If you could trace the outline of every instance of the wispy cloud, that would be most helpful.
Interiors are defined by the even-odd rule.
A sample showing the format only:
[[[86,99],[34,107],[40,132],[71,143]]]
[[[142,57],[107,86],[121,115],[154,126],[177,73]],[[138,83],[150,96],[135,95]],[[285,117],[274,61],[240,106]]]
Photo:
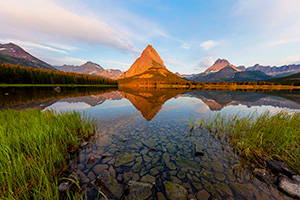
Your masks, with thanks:
[[[290,56],[282,60],[281,63],[285,65],[286,64],[300,64],[300,56],[298,55],[294,56]]]
[[[181,48],[186,49],[190,49],[191,45],[187,43],[183,43],[181,46]]]
[[[287,39],[285,40],[281,40],[273,42],[267,44],[267,46],[274,46],[290,43],[295,42],[299,42],[300,41],[298,38],[297,40],[291,39]]]
[[[196,66],[195,66],[194,70],[199,71],[203,71],[209,67],[213,65],[214,61],[214,59],[210,56],[208,57],[204,57],[202,58],[200,63]]]
[[[64,64],[73,65],[79,65],[83,64],[88,61],[83,59],[71,57],[61,57],[63,58],[56,57],[52,57],[40,55],[42,56],[38,57],[44,60],[50,64],[59,66]]]
[[[46,50],[59,53],[68,54],[67,51],[59,49],[44,45],[35,43],[27,42],[19,40],[11,39],[4,39],[6,40],[0,39],[0,42],[4,43],[8,43],[11,42],[16,44],[24,48],[25,49],[31,49],[32,47],[35,48]]]
[[[42,0],[44,1],[32,0],[23,1],[21,0],[11,0],[9,1],[2,1],[0,8],[0,18],[5,20],[0,20],[0,26],[8,28],[17,28],[38,34],[44,34],[48,36],[62,38],[66,40],[79,41],[91,44],[102,45],[126,52],[137,52],[137,50],[129,39],[125,35],[120,32],[115,30],[104,21],[89,15],[81,15],[70,11],[60,6],[51,0]]]
[[[118,66],[123,66],[128,67],[132,65],[133,64],[121,62],[115,61],[104,60],[100,60],[101,63],[105,63],[112,64]]]
[[[206,51],[220,44],[219,42],[211,40],[207,40],[209,41],[206,41],[200,44],[201,47]]]
[[[164,61],[165,64],[172,65],[184,66],[185,68],[186,64],[180,61],[176,61],[168,59]]]
[[[235,11],[234,13],[235,17],[239,18],[241,23],[245,24],[245,26],[252,27],[260,27],[256,30],[262,29],[264,32],[281,38],[285,36],[286,38],[291,37],[295,37],[299,35],[300,31],[300,21],[297,19],[300,19],[300,5],[299,0],[242,0],[238,0]]]

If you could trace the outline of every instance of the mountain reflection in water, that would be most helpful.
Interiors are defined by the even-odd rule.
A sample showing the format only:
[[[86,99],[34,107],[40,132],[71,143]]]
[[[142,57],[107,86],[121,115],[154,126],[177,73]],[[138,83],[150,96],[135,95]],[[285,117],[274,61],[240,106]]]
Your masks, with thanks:
[[[128,99],[133,106],[138,110],[147,121],[151,121],[159,112],[167,100],[174,98],[186,98],[184,97],[200,99],[207,107],[210,111],[220,111],[226,107],[233,106],[243,105],[249,108],[256,106],[260,107],[267,106],[284,109],[286,108],[296,110],[300,109],[300,101],[296,101],[299,99],[300,95],[299,91],[295,91],[291,92],[287,91],[281,91],[265,93],[226,91],[189,91],[182,89],[173,89],[169,90],[165,89],[139,89],[137,90],[125,88],[114,89],[94,88],[78,88],[72,92],[72,89],[68,88],[63,88],[61,93],[54,92],[52,88],[10,88],[10,90],[6,90],[2,88],[0,91],[3,95],[9,93],[9,96],[5,96],[1,99],[0,104],[2,108],[10,107],[18,109],[34,108],[45,109],[56,109],[56,107],[63,109],[67,104],[73,104],[66,107],[73,107],[78,109],[98,106],[109,100],[117,100]],[[80,104],[81,106],[76,107],[75,104]]]

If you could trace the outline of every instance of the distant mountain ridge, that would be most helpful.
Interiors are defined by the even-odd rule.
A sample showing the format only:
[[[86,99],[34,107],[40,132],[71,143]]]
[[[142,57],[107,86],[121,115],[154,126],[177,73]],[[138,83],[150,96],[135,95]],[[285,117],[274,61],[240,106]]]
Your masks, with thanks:
[[[207,73],[212,73],[217,72],[224,68],[228,66],[232,68],[237,71],[241,71],[234,66],[235,65],[230,64],[227,60],[223,59],[219,59],[217,60],[216,60],[214,64],[206,70],[205,71],[204,73],[209,74]]]
[[[273,78],[286,76],[300,72],[300,65],[292,64],[294,65],[286,65],[279,67],[262,66],[258,64],[251,67],[246,68],[245,66],[240,66],[236,67],[226,60],[224,59],[217,59],[214,64],[203,72],[195,75],[183,75],[177,74],[180,76],[192,81],[209,82],[235,81],[251,81],[268,80]]]
[[[0,44],[0,64],[5,63],[7,63],[17,65],[17,64],[23,66],[37,68],[45,69],[56,70],[54,67],[47,63],[33,56],[24,50],[20,47],[12,43],[7,43],[9,44]]]
[[[55,67],[59,70],[66,72],[72,72],[86,74],[92,75],[101,76],[105,78],[116,79],[122,75],[122,71],[121,70],[111,69],[106,70],[99,65],[90,61],[89,61],[81,65],[76,65],[78,66],[70,65],[64,65],[60,67]]]
[[[285,65],[279,67],[273,66],[274,67],[268,66],[263,66],[258,64],[254,65],[255,66],[245,68],[245,71],[261,71],[269,75],[275,76],[280,74],[289,75],[291,74],[300,72],[300,64],[296,65],[297,64]]]
[[[273,77],[267,75],[263,72],[259,71],[239,71],[233,68],[233,67],[229,65],[214,73],[201,73],[196,76],[193,77],[189,80],[204,82],[213,82],[240,81],[256,81],[270,79]]]

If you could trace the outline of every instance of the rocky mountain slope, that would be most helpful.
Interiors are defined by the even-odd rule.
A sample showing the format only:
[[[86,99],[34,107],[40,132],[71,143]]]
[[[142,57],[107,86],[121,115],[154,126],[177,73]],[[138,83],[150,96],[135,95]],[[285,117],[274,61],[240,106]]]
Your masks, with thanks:
[[[271,77],[260,71],[238,71],[229,65],[214,73],[202,73],[196,76],[192,77],[191,81],[192,80],[194,81],[207,82],[214,82],[233,81],[256,81],[269,79],[273,77]]]
[[[101,76],[105,78],[116,79],[121,76],[122,72],[121,70],[111,69],[106,70],[103,68],[98,64],[89,61],[81,65],[77,66],[71,65],[64,65],[60,67],[55,67],[59,70],[67,72],[73,72],[77,73],[88,74],[92,75]]]
[[[279,67],[273,66],[274,67],[268,66],[263,66],[258,64],[254,65],[255,66],[245,68],[245,71],[261,71],[267,74],[267,75],[279,77],[280,76],[285,76],[300,72],[300,64],[296,65],[297,64],[288,65],[284,65]]]
[[[232,68],[236,71],[241,71],[234,66],[235,65],[230,64],[227,60],[223,59],[219,59],[217,60],[216,60],[214,64],[206,70],[205,71],[204,73],[208,74],[211,73],[217,72],[224,68],[228,66]]]
[[[124,85],[132,87],[138,87],[147,85],[153,87],[173,84],[182,85],[186,85],[189,81],[183,79],[168,70],[165,66],[162,60],[158,54],[152,46],[148,45],[146,49],[142,53],[140,57],[134,62],[130,69],[123,73],[123,74],[118,80],[119,85]]]
[[[210,82],[233,81],[250,81],[267,80],[273,78],[282,77],[286,76],[300,72],[300,65],[292,64],[294,65],[286,65],[279,67],[262,66],[258,64],[251,67],[240,66],[236,67],[228,61],[224,59],[218,59],[212,66],[207,69],[202,73],[197,74],[193,75],[183,75],[177,74],[180,76],[190,80],[205,82]]]
[[[131,77],[135,75],[141,74],[154,65],[153,63],[155,63],[156,67],[159,68],[163,69],[167,69],[164,65],[163,61],[155,50],[151,45],[148,45],[141,55],[126,72],[124,72],[120,78],[126,78]]]
[[[20,47],[12,43],[7,43],[9,44],[0,44],[0,64],[5,63],[13,64],[15,65],[17,64],[23,66],[36,68],[47,69],[56,70],[56,69],[47,63],[33,56]]]

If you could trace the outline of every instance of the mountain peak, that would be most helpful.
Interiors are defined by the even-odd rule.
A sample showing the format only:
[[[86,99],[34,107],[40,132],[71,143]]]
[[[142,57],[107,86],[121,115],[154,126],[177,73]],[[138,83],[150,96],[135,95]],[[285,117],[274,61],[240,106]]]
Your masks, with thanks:
[[[154,48],[150,45],[148,45],[144,50],[141,55],[133,64],[120,78],[130,77],[136,75],[140,74],[144,72],[151,67],[160,68],[166,69],[162,60]]]
[[[216,64],[225,63],[223,64],[227,63],[225,64],[230,65],[229,61],[225,59],[220,59],[220,58],[216,60],[214,64],[214,65]]]
[[[228,66],[232,67],[234,70],[239,71],[241,71],[234,66],[235,65],[230,64],[230,62],[229,61],[225,59],[219,59],[221,58],[217,59],[213,65],[207,69],[204,73],[213,73],[218,71]]]

